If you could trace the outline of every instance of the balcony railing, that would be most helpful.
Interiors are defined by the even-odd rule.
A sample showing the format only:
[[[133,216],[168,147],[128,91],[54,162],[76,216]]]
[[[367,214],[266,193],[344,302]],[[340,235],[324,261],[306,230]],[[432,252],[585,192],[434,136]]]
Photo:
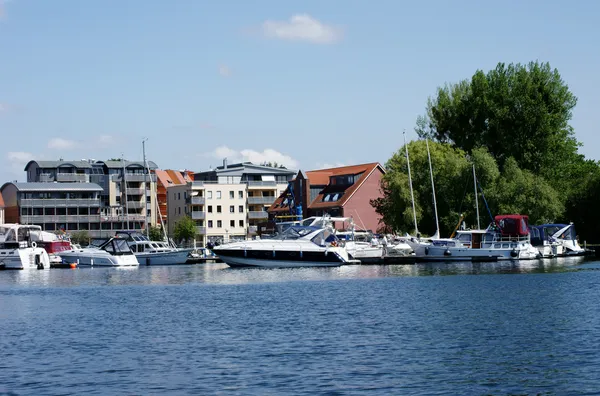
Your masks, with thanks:
[[[143,174],[130,174],[128,172],[125,176],[125,180],[128,182],[144,182],[148,180],[149,181],[156,182],[156,175],[154,174],[147,175]],[[122,175],[118,175],[116,179],[117,180],[121,181],[122,179]]]
[[[268,213],[265,211],[249,211],[248,214],[248,218],[251,219],[267,219],[268,217]]]
[[[144,208],[145,204],[145,202],[141,201],[127,201],[127,207],[129,208],[136,209],[140,209]]]
[[[125,215],[101,215],[101,219],[99,219],[103,222],[125,222],[129,221],[132,222],[136,221],[143,222],[144,220],[144,215],[131,214],[127,216]]]
[[[206,227],[197,226],[196,229],[196,233],[200,235],[205,235],[206,233]]]
[[[100,215],[21,215],[21,222],[27,224],[55,223],[79,223],[100,222]]]
[[[55,179],[54,175],[50,174],[40,174],[37,179],[38,179],[39,182],[54,182],[55,180]]]
[[[271,204],[275,201],[276,197],[274,196],[259,196],[257,197],[253,196],[249,196],[248,199],[248,203],[251,204]]]
[[[192,205],[204,205],[205,203],[205,197],[196,196],[192,196],[194,197],[191,197],[190,201]]]
[[[191,218],[194,220],[203,220],[207,217],[206,216],[205,212],[199,211],[192,211],[191,214]]]
[[[248,188],[257,188],[270,187],[268,188],[275,187],[277,185],[275,181],[247,181],[243,183],[246,183],[248,186]]]
[[[145,193],[145,189],[143,188],[132,188],[128,187],[126,190],[127,195],[142,195]]]
[[[89,175],[84,174],[68,173],[58,173],[55,179],[59,182],[89,182]]]
[[[100,199],[58,199],[54,198],[48,199],[20,199],[20,207],[100,207]]]

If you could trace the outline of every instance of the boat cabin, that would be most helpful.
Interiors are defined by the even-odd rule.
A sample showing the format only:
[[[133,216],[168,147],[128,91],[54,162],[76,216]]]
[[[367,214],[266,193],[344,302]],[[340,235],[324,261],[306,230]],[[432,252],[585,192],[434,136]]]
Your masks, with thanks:
[[[574,224],[544,224],[542,225],[534,225],[529,227],[529,232],[530,230],[532,244],[535,246],[540,246],[550,241],[554,238],[568,240],[576,240],[576,232]],[[561,230],[563,230],[561,233],[557,235]]]
[[[515,214],[513,215],[499,215],[495,216],[494,220],[494,224],[498,229],[503,237],[525,237],[529,235],[528,220],[528,216]]]
[[[0,247],[5,248],[21,248],[34,247],[31,235],[32,233],[41,231],[41,227],[34,225],[8,224],[2,224],[0,227]]]
[[[308,239],[319,246],[325,246],[329,245],[333,242],[338,243],[339,241],[333,231],[329,229],[313,226],[299,226],[295,225],[287,228],[277,239],[285,241],[303,239]]]

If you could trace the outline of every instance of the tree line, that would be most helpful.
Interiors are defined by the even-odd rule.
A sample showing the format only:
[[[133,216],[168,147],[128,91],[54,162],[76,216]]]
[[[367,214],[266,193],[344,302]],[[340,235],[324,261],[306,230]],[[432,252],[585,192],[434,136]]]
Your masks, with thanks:
[[[469,226],[477,225],[472,167],[474,165],[479,183],[477,187],[480,206],[480,223],[483,228],[491,221],[490,215],[516,213],[529,215],[530,224],[574,222],[583,241],[598,242],[599,216],[594,208],[600,189],[600,165],[598,161],[587,159],[577,151],[581,146],[570,123],[577,99],[556,69],[552,69],[548,63],[532,62],[525,65],[499,63],[495,69],[486,72],[479,70],[469,79],[439,87],[435,95],[427,100],[426,114],[417,118],[415,129],[420,139],[400,148],[386,163],[387,172],[381,183],[383,197],[371,202],[382,218],[382,228],[399,232],[414,232],[413,219],[405,149],[409,154],[419,232],[432,235],[435,231],[433,197],[425,139],[429,140],[441,235],[450,235],[462,214]]]

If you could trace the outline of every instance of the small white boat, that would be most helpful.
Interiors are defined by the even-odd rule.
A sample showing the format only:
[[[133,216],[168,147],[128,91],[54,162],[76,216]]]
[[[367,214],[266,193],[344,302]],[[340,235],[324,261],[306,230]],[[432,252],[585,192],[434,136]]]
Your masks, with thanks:
[[[578,242],[574,225],[572,223],[568,224],[545,224],[537,226],[531,226],[530,229],[532,243],[540,252],[543,257],[579,256],[586,254],[586,250],[580,246]]]
[[[129,246],[141,265],[177,265],[186,264],[193,249],[182,249],[170,246],[167,242],[159,241],[150,241],[148,237],[136,231],[118,231],[116,236],[126,240]]]
[[[272,238],[235,242],[218,246],[213,249],[214,253],[225,263],[231,267],[266,267],[270,268],[293,267],[332,267],[355,263],[349,256],[345,248],[340,246],[340,242],[331,229],[312,226],[305,226],[291,225],[286,230]]]
[[[121,238],[111,238],[97,246],[90,246],[82,248],[78,248],[61,252],[60,255],[64,260],[71,262],[77,262],[79,266],[105,266],[109,267],[132,266],[138,266],[139,262],[131,250],[127,242]]]
[[[31,234],[37,232],[41,231],[41,227],[34,225],[8,224],[0,224],[0,269],[17,269],[21,270],[34,269],[50,269],[50,259],[48,253],[31,238]]]

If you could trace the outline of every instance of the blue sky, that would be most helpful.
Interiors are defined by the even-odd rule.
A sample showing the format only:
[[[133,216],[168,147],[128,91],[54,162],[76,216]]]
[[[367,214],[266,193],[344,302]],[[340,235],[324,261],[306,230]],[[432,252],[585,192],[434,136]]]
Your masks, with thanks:
[[[142,139],[147,137],[147,157],[163,168],[202,170],[220,163],[223,157],[255,161],[272,160],[306,170],[323,166],[387,160],[402,144],[402,129],[412,140],[416,117],[424,113],[426,100],[442,84],[470,77],[477,69],[490,70],[499,62],[549,61],[559,71],[579,99],[572,122],[587,158],[600,159],[596,129],[600,123],[600,62],[598,17],[600,3],[556,1],[401,1],[307,0],[300,2],[273,0],[171,0],[0,0],[0,130],[2,153],[0,157],[0,182],[24,178],[23,165],[30,159],[106,159],[111,157],[142,158]]]

